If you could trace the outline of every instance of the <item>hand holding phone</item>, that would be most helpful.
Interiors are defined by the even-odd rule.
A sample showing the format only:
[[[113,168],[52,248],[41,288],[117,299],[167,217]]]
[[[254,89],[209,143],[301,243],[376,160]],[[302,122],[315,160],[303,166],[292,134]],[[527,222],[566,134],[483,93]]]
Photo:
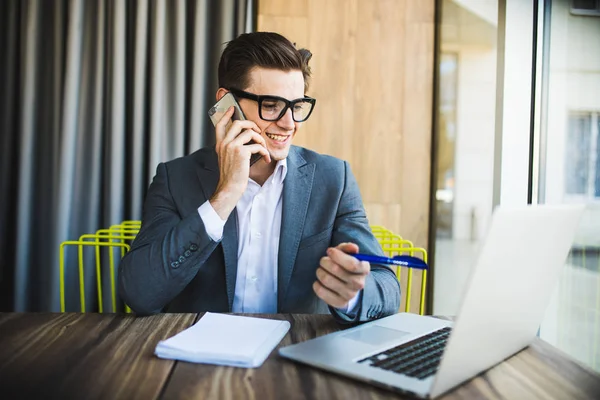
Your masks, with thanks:
[[[265,139],[260,135],[260,128],[252,121],[243,119],[233,120],[235,112],[239,111],[242,117],[241,108],[236,109],[235,104],[224,108],[228,101],[217,103],[208,113],[215,124],[217,144],[216,149],[219,159],[219,181],[216,189],[209,201],[221,219],[226,220],[237,204],[247,187],[250,174],[250,162],[252,155],[258,154],[258,159],[263,156],[267,162],[271,162],[271,157],[266,147]],[[226,96],[232,96],[229,92]]]
[[[221,120],[230,107],[234,107],[234,112],[230,122],[225,126],[225,131],[228,132],[231,127],[233,121],[239,120],[244,121],[246,119],[241,108],[232,94],[228,92],[210,109],[208,113],[214,126],[216,127],[217,123]],[[252,153],[250,160],[250,167],[263,157],[261,153]],[[255,140],[250,140],[246,145],[256,144]]]

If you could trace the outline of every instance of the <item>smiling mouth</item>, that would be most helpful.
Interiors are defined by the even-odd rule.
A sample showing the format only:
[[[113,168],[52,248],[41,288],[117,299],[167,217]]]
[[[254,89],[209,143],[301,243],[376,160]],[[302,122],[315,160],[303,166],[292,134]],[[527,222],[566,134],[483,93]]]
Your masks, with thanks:
[[[278,142],[285,142],[288,138],[290,136],[284,135],[279,135],[268,133],[266,133],[267,137],[268,137],[272,140]]]

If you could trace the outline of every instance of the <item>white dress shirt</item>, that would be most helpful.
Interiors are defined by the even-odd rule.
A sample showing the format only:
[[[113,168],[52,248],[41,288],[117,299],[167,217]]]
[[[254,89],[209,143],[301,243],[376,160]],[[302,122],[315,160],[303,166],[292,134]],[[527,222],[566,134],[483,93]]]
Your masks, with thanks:
[[[274,172],[261,186],[250,178],[246,189],[236,206],[238,221],[238,262],[235,292],[232,311],[242,313],[277,313],[277,290],[278,254],[282,215],[282,196],[284,180],[287,174],[287,163],[285,159],[277,162]],[[198,208],[199,214],[203,221],[208,235],[216,242],[221,240],[225,223],[218,215],[208,200],[207,201]],[[344,313],[355,314],[360,295],[356,295],[349,303],[348,306],[339,310]]]

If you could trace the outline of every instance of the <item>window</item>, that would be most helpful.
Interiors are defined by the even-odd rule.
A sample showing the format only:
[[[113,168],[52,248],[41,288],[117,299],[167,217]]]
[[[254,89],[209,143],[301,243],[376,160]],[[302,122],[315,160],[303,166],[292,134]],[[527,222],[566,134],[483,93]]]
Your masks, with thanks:
[[[600,16],[600,0],[571,0],[571,14],[578,15],[588,15]]]
[[[567,139],[565,147],[565,194],[583,196],[589,198],[600,198],[600,113],[571,113],[568,118],[568,126]]]
[[[438,149],[436,195],[436,209],[437,217],[436,238],[453,238],[454,185],[455,165],[455,143],[457,132],[456,119],[457,115],[458,65],[458,54],[442,52],[440,56],[439,76],[438,141]]]
[[[574,16],[574,8],[598,14],[598,1],[546,1],[542,2],[545,17],[538,20],[537,33],[542,32],[543,45],[538,47],[542,54],[537,60],[540,65],[538,78],[541,83],[540,98],[538,111],[540,128],[538,202],[550,204],[577,204],[585,206],[584,216],[581,220],[568,257],[561,272],[559,282],[540,328],[539,337],[596,370],[600,371],[600,184],[600,89],[600,42],[598,33],[600,28],[600,17]]]

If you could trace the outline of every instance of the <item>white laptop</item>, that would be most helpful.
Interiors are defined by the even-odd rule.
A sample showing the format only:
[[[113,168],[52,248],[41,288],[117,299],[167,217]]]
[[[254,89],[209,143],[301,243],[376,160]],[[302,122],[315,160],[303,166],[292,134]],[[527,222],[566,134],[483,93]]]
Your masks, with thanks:
[[[493,216],[490,229],[470,277],[457,318],[454,323],[436,318],[405,313],[400,313],[349,329],[281,348],[278,354],[290,359],[377,385],[424,398],[434,398],[504,360],[529,345],[535,337],[561,270],[571,247],[584,206],[548,206],[544,205],[510,209],[497,208]]]

